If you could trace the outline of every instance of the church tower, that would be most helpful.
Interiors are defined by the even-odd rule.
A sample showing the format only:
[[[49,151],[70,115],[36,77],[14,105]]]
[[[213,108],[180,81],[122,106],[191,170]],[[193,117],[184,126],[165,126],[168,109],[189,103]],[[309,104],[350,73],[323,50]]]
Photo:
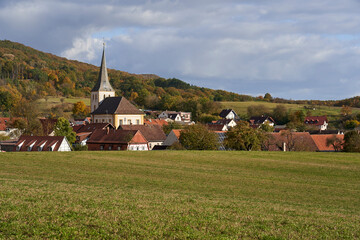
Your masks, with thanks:
[[[107,68],[106,69],[105,50],[105,42],[103,45],[103,51],[100,69],[98,80],[96,84],[92,90],[91,91],[91,97],[90,101],[91,107],[91,112],[93,112],[98,108],[100,104],[105,98],[110,97],[115,97],[115,92],[110,84],[108,77]]]

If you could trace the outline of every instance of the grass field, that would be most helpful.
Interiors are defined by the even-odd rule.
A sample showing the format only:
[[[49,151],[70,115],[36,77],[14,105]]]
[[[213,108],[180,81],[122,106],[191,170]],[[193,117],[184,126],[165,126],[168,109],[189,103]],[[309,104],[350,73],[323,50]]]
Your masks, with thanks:
[[[0,153],[0,239],[48,238],[77,239],[185,239],[349,239],[360,238],[360,155],[340,153],[296,153],[244,152],[151,151],[153,152],[105,152],[37,153]]]
[[[221,102],[222,107],[225,108],[229,108],[233,109],[240,115],[246,115],[247,113],[247,108],[252,105],[263,105],[269,109],[272,110],[278,105],[282,105],[286,107],[287,109],[292,111],[299,110],[304,110],[305,112],[304,106],[308,106],[309,105],[295,104],[281,104],[265,102],[248,101],[246,102]],[[325,106],[315,106],[316,110],[311,110],[311,114],[314,116],[327,115],[331,121],[334,117],[339,116],[341,113],[341,107]],[[358,108],[354,108],[352,109],[353,113],[360,113],[360,109]]]

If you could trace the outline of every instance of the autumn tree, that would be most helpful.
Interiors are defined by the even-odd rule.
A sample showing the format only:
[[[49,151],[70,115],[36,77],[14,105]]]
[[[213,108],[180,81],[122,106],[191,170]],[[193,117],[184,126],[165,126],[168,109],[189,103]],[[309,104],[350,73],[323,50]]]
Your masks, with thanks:
[[[247,110],[247,114],[249,118],[252,117],[256,116],[269,115],[269,110],[265,105],[261,104],[262,105],[252,105],[248,106]]]
[[[55,136],[65,136],[69,142],[71,144],[75,142],[76,140],[76,134],[73,130],[68,120],[62,117],[59,117],[54,127]]]
[[[336,152],[341,151],[343,145],[343,141],[340,139],[335,135],[332,136],[327,138],[326,141],[326,145],[327,147],[332,146]]]
[[[263,143],[266,139],[266,135],[261,131],[257,129],[250,127],[249,123],[245,121],[240,121],[236,126],[232,128],[227,132],[226,133],[226,137],[224,141],[224,145],[227,149],[238,150],[252,151],[253,150],[260,150]]]
[[[79,102],[74,103],[72,111],[74,118],[79,118],[86,117],[90,112],[90,108],[88,106],[87,107],[83,101],[79,101]]]
[[[216,133],[209,131],[204,125],[200,124],[196,124],[192,125],[188,125],[180,134],[180,138],[179,141],[183,147],[189,150],[217,150],[218,146],[218,142]]]

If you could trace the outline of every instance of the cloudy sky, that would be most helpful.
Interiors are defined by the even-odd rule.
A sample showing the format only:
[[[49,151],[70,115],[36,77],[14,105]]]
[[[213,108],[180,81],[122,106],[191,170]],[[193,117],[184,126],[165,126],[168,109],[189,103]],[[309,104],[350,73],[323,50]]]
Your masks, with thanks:
[[[201,0],[73,0],[0,0],[0,38],[22,43],[31,47],[68,58],[99,65],[100,61],[103,38],[106,42],[107,67],[134,73],[153,73],[166,78],[178,78],[195,85],[257,96],[268,92],[277,97],[292,99],[341,99],[360,95],[360,0],[354,0]]]

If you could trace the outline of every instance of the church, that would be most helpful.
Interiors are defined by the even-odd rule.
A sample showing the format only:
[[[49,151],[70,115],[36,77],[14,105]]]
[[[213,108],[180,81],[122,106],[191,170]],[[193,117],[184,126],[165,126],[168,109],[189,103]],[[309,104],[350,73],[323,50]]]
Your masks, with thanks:
[[[92,123],[110,123],[117,128],[122,125],[144,125],[144,116],[145,114],[128,101],[125,97],[115,97],[115,92],[111,85],[109,81],[108,76],[106,65],[105,54],[105,44],[104,44],[101,63],[99,75],[97,83],[91,91],[91,100],[90,98]]]

